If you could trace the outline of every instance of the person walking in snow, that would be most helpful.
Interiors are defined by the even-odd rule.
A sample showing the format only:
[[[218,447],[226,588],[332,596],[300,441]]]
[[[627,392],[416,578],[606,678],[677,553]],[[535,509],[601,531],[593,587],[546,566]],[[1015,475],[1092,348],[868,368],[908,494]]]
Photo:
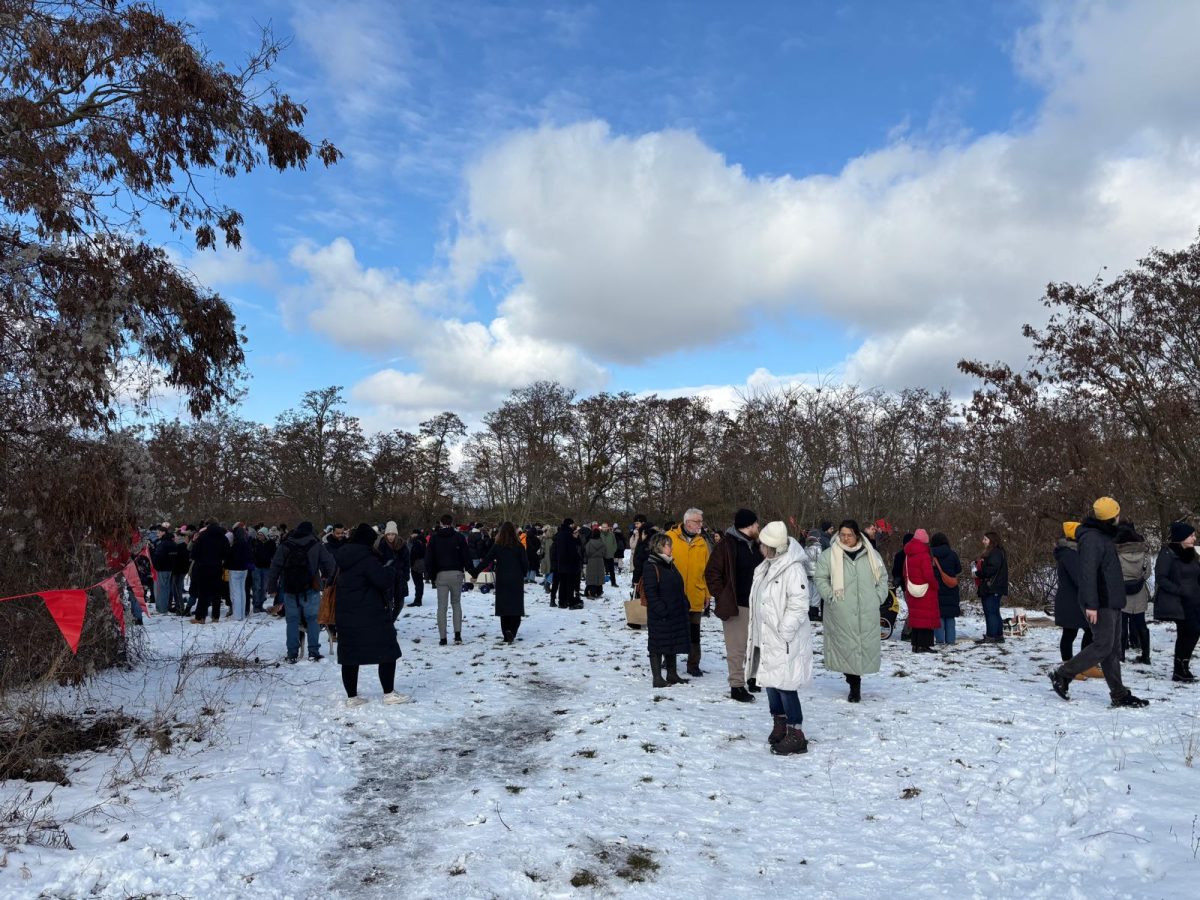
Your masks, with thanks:
[[[282,604],[286,622],[286,638],[287,662],[297,662],[300,646],[300,623],[303,615],[307,631],[308,655],[314,661],[321,661],[318,615],[321,596],[321,578],[332,579],[337,565],[326,545],[317,539],[311,522],[303,521],[280,545],[271,564],[268,580],[268,592],[276,594],[277,602]]]
[[[755,570],[764,559],[758,543],[759,527],[757,514],[750,509],[739,509],[734,516],[733,524],[711,554],[705,570],[705,578],[708,591],[714,598],[716,615],[723,625],[731,699],[741,702],[752,702],[756,699],[751,692],[760,690],[756,684],[748,686],[745,677],[745,658],[748,630],[750,593]]]
[[[1200,636],[1200,557],[1196,552],[1197,532],[1188,522],[1176,522],[1170,526],[1167,543],[1160,551],[1155,568],[1156,591],[1155,604],[1155,620],[1176,622],[1176,636],[1172,681],[1190,683],[1197,680],[1190,670],[1190,661]]]
[[[690,608],[682,576],[675,565],[673,557],[673,542],[666,533],[656,533],[642,540],[646,558],[642,573],[642,588],[645,594],[647,611],[647,639],[654,687],[659,688],[677,684],[687,684],[689,680],[679,677],[676,657],[689,651],[689,618]],[[664,662],[666,669],[665,679],[663,673]]]
[[[914,538],[905,546],[904,589],[908,610],[908,623],[911,630],[912,649],[914,653],[933,653],[934,632],[941,624],[940,607],[930,548],[930,538],[926,529],[920,528],[914,532]]]
[[[826,670],[843,673],[849,688],[848,702],[861,702],[861,676],[880,671],[881,655],[880,607],[888,594],[888,574],[880,556],[866,540],[855,520],[846,520],[841,523],[835,542],[821,554],[816,565],[815,589],[824,597],[824,661]]]
[[[705,578],[705,571],[710,553],[709,545],[702,535],[704,524],[704,513],[696,508],[689,508],[684,514],[682,523],[666,532],[673,542],[673,560],[683,579],[690,606],[689,627],[691,646],[688,658],[687,673],[695,678],[705,674],[700,668],[701,654],[701,622],[711,596]]]
[[[369,524],[361,523],[354,530],[349,539],[335,551],[337,599],[335,614],[338,634],[337,657],[347,698],[346,706],[356,707],[367,703],[366,699],[358,696],[359,668],[364,665],[377,665],[384,704],[406,703],[410,697],[394,692],[396,664],[401,655],[395,631],[391,597],[395,589],[395,556],[386,562],[376,544],[378,535]]]
[[[1099,663],[1108,686],[1112,706],[1138,708],[1149,704],[1137,697],[1123,684],[1121,676],[1120,645],[1121,611],[1125,604],[1124,582],[1115,543],[1120,512],[1120,505],[1111,497],[1102,497],[1093,503],[1093,514],[1084,521],[1077,531],[1079,562],[1079,599],[1084,609],[1087,622],[1092,626],[1094,642],[1074,657],[1049,673],[1052,688],[1063,700],[1068,700],[1071,681],[1079,674]]]
[[[1053,553],[1057,571],[1057,589],[1055,597],[1055,624],[1061,628],[1060,649],[1061,660],[1065,663],[1074,656],[1074,641],[1079,632],[1083,632],[1081,649],[1087,648],[1092,642],[1092,633],[1079,600],[1079,562],[1076,535],[1080,522],[1063,522],[1063,537],[1058,540]]]
[[[801,754],[807,751],[808,742],[802,730],[803,716],[798,689],[812,680],[812,626],[808,619],[809,585],[803,566],[803,552],[798,542],[789,536],[784,521],[773,521],[760,531],[759,538],[764,560],[756,569],[750,596],[745,675],[766,689],[773,727],[768,739],[772,753],[779,755]]]

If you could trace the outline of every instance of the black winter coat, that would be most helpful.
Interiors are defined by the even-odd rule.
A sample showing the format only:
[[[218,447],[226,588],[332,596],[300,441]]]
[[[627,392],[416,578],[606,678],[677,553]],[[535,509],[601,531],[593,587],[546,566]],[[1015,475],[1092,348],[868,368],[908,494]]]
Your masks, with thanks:
[[[555,536],[552,547],[554,570],[557,575],[567,576],[571,575],[578,576],[582,570],[582,552],[579,542],[572,534],[572,528],[568,526],[561,526]]]
[[[635,584],[642,579],[644,566],[649,557],[649,548],[650,538],[658,533],[658,529],[648,524],[643,527],[643,532],[637,543],[633,556],[631,569],[633,583]]]
[[[418,575],[424,575],[426,570],[425,555],[426,557],[426,543],[424,538],[420,537],[413,537],[408,543],[408,547],[410,563],[410,571]]]
[[[278,546],[276,541],[270,538],[260,539],[255,538],[252,542],[254,562],[256,569],[269,570]]]
[[[472,530],[468,535],[466,539],[469,552],[472,559],[482,559],[483,556],[487,549],[487,540],[482,532],[478,530]]]
[[[393,586],[389,594],[389,598],[393,603],[393,616],[398,615],[403,605],[403,599],[408,596],[411,567],[408,545],[398,541],[395,550],[390,546],[384,537],[378,541],[377,550],[384,565],[390,563],[389,570],[393,576]]]
[[[536,561],[540,559],[539,552],[541,548],[541,540],[532,530],[526,534],[526,542],[525,547],[527,560],[531,569],[538,567]]]
[[[648,652],[671,655],[688,653],[690,649],[690,635],[689,624],[690,604],[686,595],[682,576],[672,562],[656,554],[648,558],[644,567],[642,581],[647,600]]]
[[[1079,582],[1080,578],[1078,548],[1076,542],[1061,538],[1057,543],[1053,553],[1057,568],[1057,588],[1055,598],[1055,624],[1062,628],[1091,630],[1079,601]]]
[[[1200,630],[1200,558],[1193,547],[1188,552],[1176,544],[1168,544],[1160,551],[1155,568],[1156,591],[1154,615],[1155,620],[1184,621],[1193,629]]]
[[[191,566],[190,545],[182,541],[176,544],[176,554],[174,558],[174,563],[172,575],[181,577],[186,576]]]
[[[1114,540],[1117,528],[1101,522],[1093,517],[1088,517],[1077,530],[1080,575],[1079,582],[1079,601],[1084,610],[1103,608],[1117,610],[1124,609],[1126,598],[1122,569]]]
[[[427,575],[431,581],[442,571],[455,571],[464,572],[470,569],[471,563],[466,539],[451,526],[438,528],[430,537],[425,556],[425,566]]]
[[[947,587],[935,569],[935,577],[938,587],[939,612],[942,619],[962,616],[961,603],[961,586]],[[949,577],[961,576],[963,569],[962,563],[956,552],[947,544],[931,547],[931,554],[944,574]]]
[[[239,538],[236,534],[230,547],[226,568],[232,571],[245,571],[250,568],[254,560],[254,551],[249,539],[244,536]]]
[[[392,618],[388,594],[392,589],[393,574],[390,567],[386,567],[378,554],[368,545],[351,542],[340,547],[334,555],[338,567],[335,617],[337,629],[337,663],[344,665],[373,665],[398,659],[401,655]]]
[[[1008,596],[1010,590],[1007,554],[1003,547],[990,549],[983,559],[982,570],[979,574],[981,579],[979,590],[980,597],[995,595],[1002,597]]]
[[[506,547],[493,544],[485,553],[479,569],[492,565],[495,578],[494,590],[495,594],[495,616],[521,616],[525,615],[524,604],[524,584],[529,568],[526,550],[518,544],[516,547]]]
[[[209,597],[220,596],[222,589],[222,577],[231,549],[223,529],[214,524],[207,527],[193,540],[191,548],[191,594],[200,597]]]
[[[157,541],[154,546],[151,556],[151,560],[155,569],[159,572],[170,574],[174,571],[176,560],[179,554],[180,545],[175,542],[171,536],[167,535]]]

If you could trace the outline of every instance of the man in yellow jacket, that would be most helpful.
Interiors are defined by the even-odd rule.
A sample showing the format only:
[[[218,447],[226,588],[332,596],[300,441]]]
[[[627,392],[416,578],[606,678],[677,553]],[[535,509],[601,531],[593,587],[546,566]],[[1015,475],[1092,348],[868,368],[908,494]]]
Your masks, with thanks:
[[[709,559],[709,545],[701,533],[704,524],[703,511],[692,508],[686,511],[681,524],[667,532],[672,541],[674,563],[682,577],[690,608],[690,651],[688,657],[687,674],[698,677],[704,674],[699,667],[701,655],[700,633],[702,616],[710,597],[704,573]]]

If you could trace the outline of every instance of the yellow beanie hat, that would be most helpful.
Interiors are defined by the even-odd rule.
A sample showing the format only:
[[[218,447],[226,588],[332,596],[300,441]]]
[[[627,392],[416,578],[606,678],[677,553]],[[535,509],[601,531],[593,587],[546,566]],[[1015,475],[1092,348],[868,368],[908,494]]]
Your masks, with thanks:
[[[1075,540],[1077,530],[1080,524],[1079,522],[1063,522],[1063,532],[1065,537],[1069,540]]]
[[[1102,521],[1106,521],[1116,519],[1120,513],[1120,506],[1112,497],[1100,497],[1093,505],[1093,511],[1096,517]]]

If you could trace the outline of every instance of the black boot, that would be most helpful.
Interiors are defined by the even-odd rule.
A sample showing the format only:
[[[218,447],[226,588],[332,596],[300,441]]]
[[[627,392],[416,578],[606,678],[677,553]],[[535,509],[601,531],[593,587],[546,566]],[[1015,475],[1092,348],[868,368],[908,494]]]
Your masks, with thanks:
[[[747,680],[747,689],[752,693],[758,693],[762,691],[762,688],[758,686],[755,678],[751,678]]]
[[[1064,700],[1069,700],[1069,694],[1070,680],[1063,676],[1057,669],[1050,672],[1048,676],[1054,691]]]
[[[772,754],[781,755],[803,754],[807,752],[808,742],[801,729],[788,726],[784,738],[771,748]]]
[[[666,681],[668,685],[685,684],[689,683],[689,681],[680,677],[677,670],[677,660],[675,654],[668,654],[665,656],[666,666]]]
[[[1172,681],[1176,682],[1191,683],[1196,681],[1196,677],[1190,672],[1189,665],[1190,660],[1182,659],[1175,659]]]
[[[692,643],[691,650],[688,656],[687,669],[687,674],[694,677],[702,677],[705,673],[700,669],[699,664],[701,656],[701,649],[699,643]]]
[[[861,677],[847,675],[846,678],[850,688],[848,698],[848,702],[857,703],[861,701]]]
[[[787,732],[786,715],[775,715],[773,718],[773,728],[768,738],[769,743],[772,747],[779,743],[785,736]]]
[[[653,688],[663,688],[667,686],[667,682],[663,677],[662,671],[663,663],[663,654],[659,653],[650,653],[650,660],[653,678]]]
[[[1128,691],[1122,697],[1111,700],[1111,707],[1143,708],[1149,705],[1148,701],[1137,697]]]
[[[733,700],[741,702],[755,702],[756,699],[744,686],[731,687],[730,695]]]

